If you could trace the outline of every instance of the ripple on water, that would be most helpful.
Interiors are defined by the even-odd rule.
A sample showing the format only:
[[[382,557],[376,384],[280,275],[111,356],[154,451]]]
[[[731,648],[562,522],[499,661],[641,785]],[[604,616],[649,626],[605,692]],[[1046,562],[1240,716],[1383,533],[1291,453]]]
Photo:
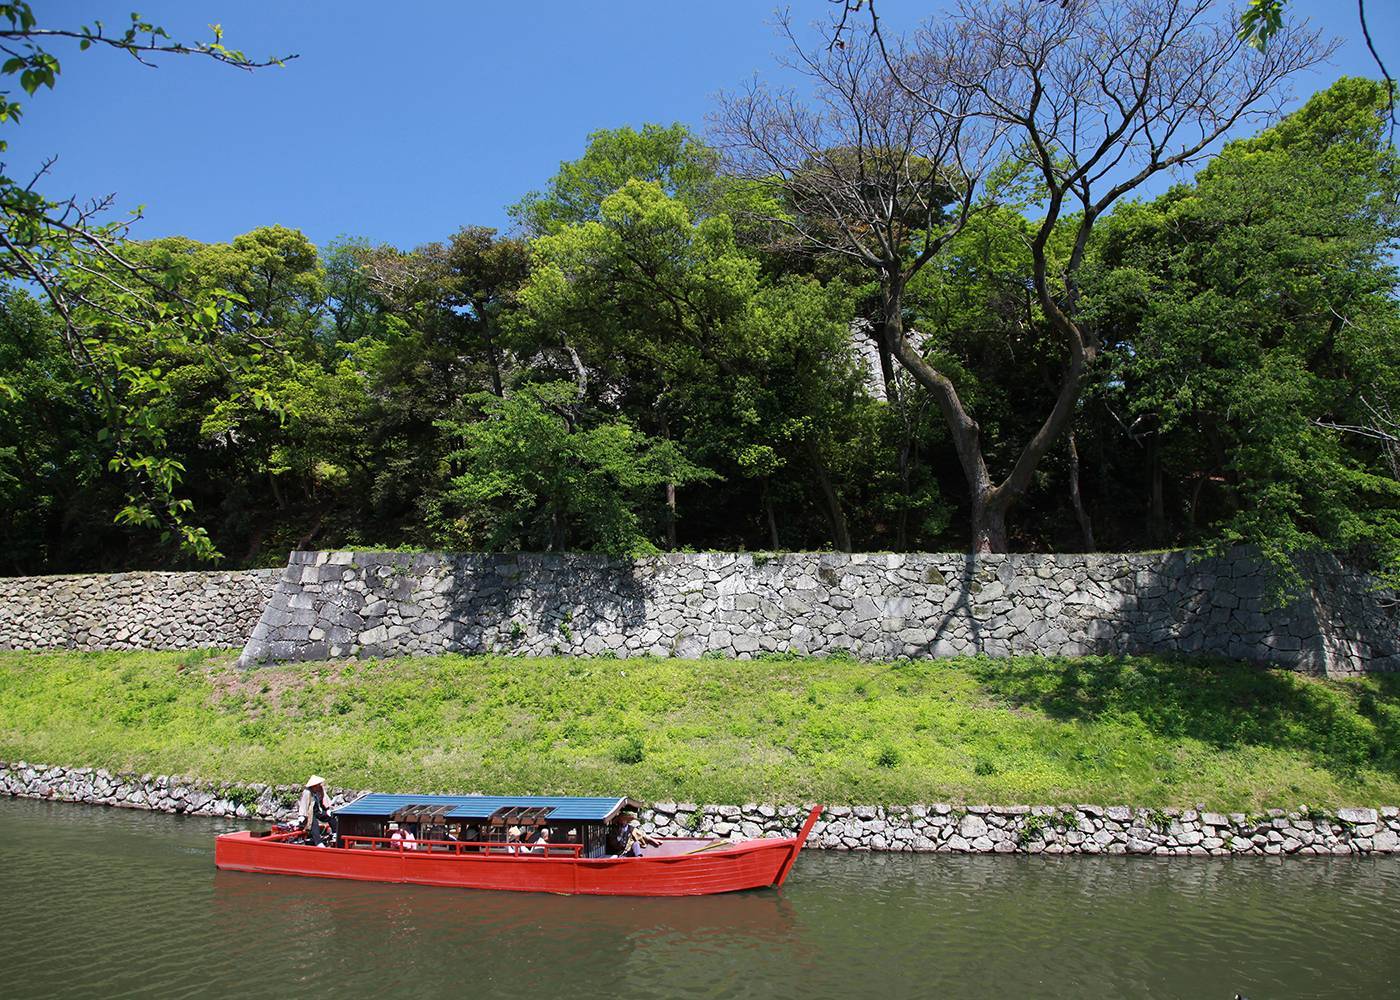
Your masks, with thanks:
[[[19,986],[16,996],[190,996],[226,993],[246,997],[295,995],[377,996],[410,988],[415,995],[621,997],[1040,997],[1229,998],[1237,989],[1256,999],[1400,995],[1400,963],[1393,943],[1400,937],[1400,859],[1176,860],[805,854],[785,890],[679,900],[586,898],[447,890],[214,872],[211,837],[229,823],[46,803],[0,801],[0,983]]]

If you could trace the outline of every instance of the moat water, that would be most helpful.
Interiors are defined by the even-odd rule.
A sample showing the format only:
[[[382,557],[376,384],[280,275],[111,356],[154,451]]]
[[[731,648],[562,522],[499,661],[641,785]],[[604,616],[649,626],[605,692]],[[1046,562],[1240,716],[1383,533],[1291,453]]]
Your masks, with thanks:
[[[241,997],[820,998],[1232,998],[1237,991],[1252,1000],[1400,996],[1400,859],[1172,859],[916,856],[805,852],[783,890],[678,900],[568,897],[395,886],[215,872],[212,837],[231,822],[0,798],[0,997]]]

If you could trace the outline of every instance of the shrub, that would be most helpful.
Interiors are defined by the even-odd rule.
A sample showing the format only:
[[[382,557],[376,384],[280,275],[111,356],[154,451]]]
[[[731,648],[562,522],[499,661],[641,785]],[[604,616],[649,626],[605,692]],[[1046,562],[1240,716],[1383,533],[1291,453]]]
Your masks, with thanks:
[[[616,747],[613,755],[615,760],[622,764],[638,764],[645,758],[645,748],[641,739],[633,734],[625,737]]]

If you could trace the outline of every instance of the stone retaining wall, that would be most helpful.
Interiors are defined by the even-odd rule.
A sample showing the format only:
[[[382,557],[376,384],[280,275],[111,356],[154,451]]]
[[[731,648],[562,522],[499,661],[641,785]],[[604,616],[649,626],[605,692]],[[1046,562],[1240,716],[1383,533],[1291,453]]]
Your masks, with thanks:
[[[1183,553],[1117,555],[799,554],[674,554],[630,561],[583,555],[469,555],[374,552],[295,552],[243,653],[242,663],[346,657],[488,651],[526,655],[718,655],[745,659],[761,653],[827,654],[844,650],[865,658],[1152,652],[1214,654],[1336,676],[1400,669],[1400,612],[1362,577],[1327,559],[1304,564],[1309,590],[1286,608],[1273,607],[1271,569],[1242,550],[1224,558],[1199,559]]]
[[[23,798],[43,799],[181,814],[237,818],[257,818],[272,821],[294,817],[302,789],[298,786],[277,786],[203,781],[189,777],[146,774],[142,775],[113,773],[103,769],[68,767],[0,761],[0,795]],[[359,791],[327,789],[332,807],[342,805],[363,793]]]
[[[1116,854],[1184,856],[1290,856],[1400,854],[1400,808],[1276,811],[1256,815],[1215,813],[1198,809],[1160,810],[1097,805],[1006,806],[930,804],[899,807],[837,806],[828,808],[813,829],[808,845],[821,849],[967,853]],[[182,777],[113,774],[103,770],[0,762],[0,794],[179,813],[273,820],[292,816],[300,794],[299,787],[210,783]],[[658,803],[642,812],[643,828],[660,836],[710,835],[743,839],[796,834],[807,808],[793,805],[701,805],[694,803]],[[337,807],[361,793],[335,789],[331,803]]]
[[[283,573],[273,570],[193,572],[152,572],[88,575],[0,578],[0,649],[70,649],[89,650],[226,648],[244,646]]]

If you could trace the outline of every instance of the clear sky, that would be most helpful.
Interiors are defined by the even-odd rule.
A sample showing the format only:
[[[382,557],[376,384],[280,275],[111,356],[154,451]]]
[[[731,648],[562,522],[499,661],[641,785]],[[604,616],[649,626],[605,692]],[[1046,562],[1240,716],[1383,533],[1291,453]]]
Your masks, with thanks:
[[[408,247],[444,237],[463,224],[509,225],[504,209],[582,150],[587,133],[597,128],[680,121],[702,129],[715,93],[771,71],[781,45],[772,28],[773,0],[515,0],[404,0],[398,4],[352,0],[166,0],[145,3],[37,0],[41,18],[121,25],[134,7],[181,38],[206,38],[212,21],[224,25],[227,43],[253,55],[300,54],[294,62],[249,74],[199,60],[163,59],[158,69],[146,69],[122,54],[55,47],[64,67],[57,89],[28,99],[24,123],[6,127],[12,176],[23,176],[46,155],[59,154],[56,168],[42,188],[52,196],[114,194],[122,207],[147,206],[137,236],[180,235],[223,241],[257,226],[278,223],[299,228],[320,245],[344,233]],[[1294,11],[1346,39],[1331,68],[1299,83],[1300,97],[1344,74],[1376,74],[1361,41],[1354,3],[1337,0],[1293,0]],[[1400,70],[1400,2],[1372,0],[1371,29],[1393,71]],[[883,19],[893,28],[911,25],[938,10],[941,0],[880,0]],[[827,15],[827,0],[792,0],[793,12],[805,21]]]

